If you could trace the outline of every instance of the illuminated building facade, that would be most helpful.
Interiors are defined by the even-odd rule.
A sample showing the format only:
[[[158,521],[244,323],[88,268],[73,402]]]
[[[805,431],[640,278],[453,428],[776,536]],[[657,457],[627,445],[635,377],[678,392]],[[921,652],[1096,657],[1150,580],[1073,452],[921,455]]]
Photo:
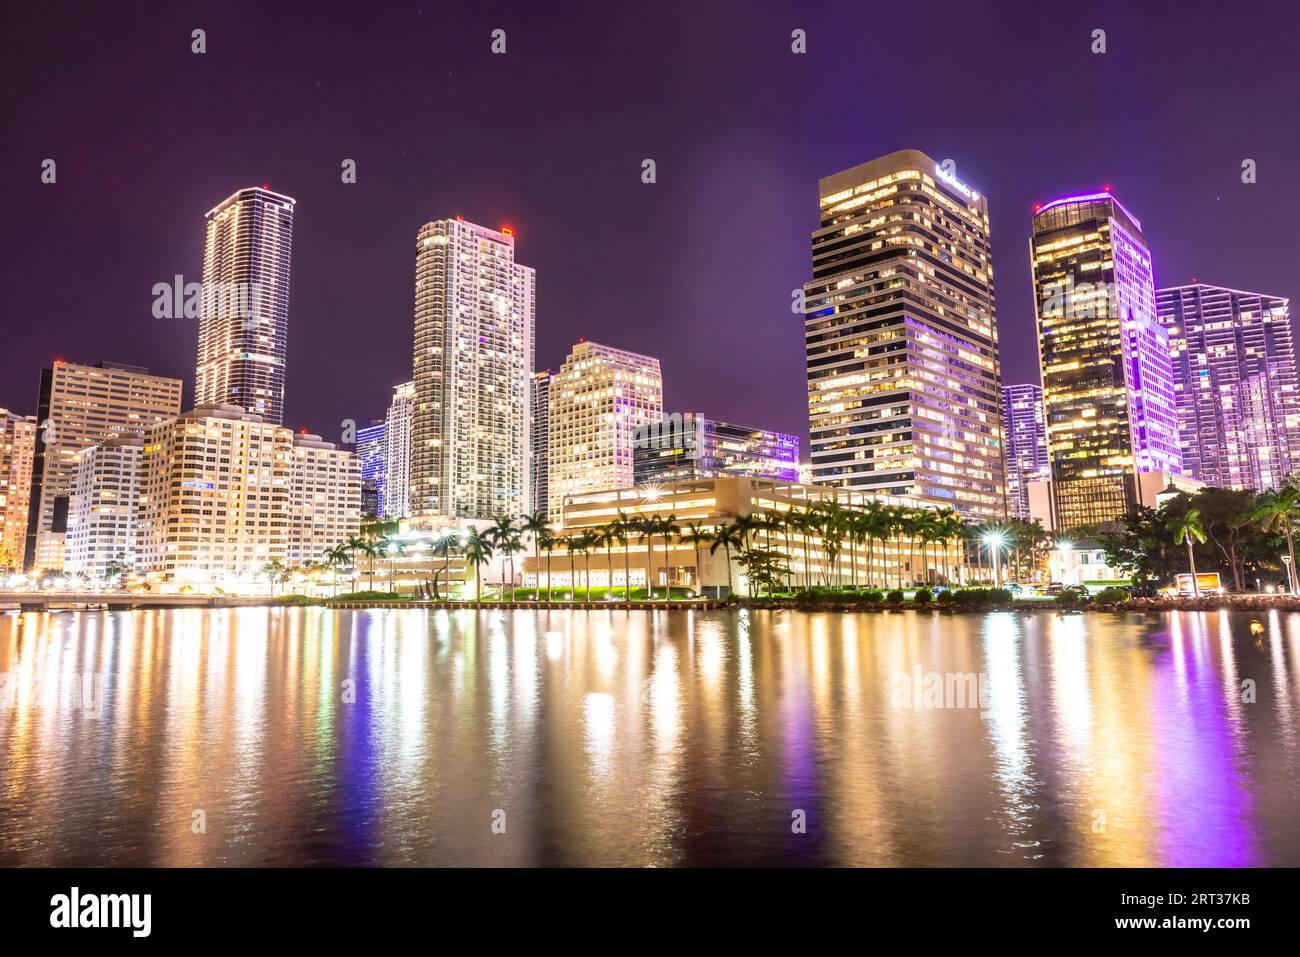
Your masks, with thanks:
[[[1005,468],[1009,517],[1023,519],[1030,518],[1029,497],[1029,483],[1049,480],[1050,473],[1042,389],[1031,383],[1002,386],[1003,433],[1005,438]]]
[[[384,517],[382,509],[386,486],[386,422],[377,421],[366,427],[356,431],[356,454],[360,465],[362,511],[365,515]]]
[[[38,420],[33,416],[19,415],[0,407],[0,572],[20,569],[22,565],[32,482],[32,475]]]
[[[1196,283],[1157,291],[1157,312],[1170,337],[1176,385],[1179,432],[1185,472],[1210,486],[1259,491],[1279,487],[1300,462],[1300,390],[1287,298]]]
[[[264,422],[277,425],[283,422],[291,250],[295,200],[265,187],[238,190],[207,213],[203,281],[203,305],[199,325],[195,389],[195,405],[233,404],[261,417]]]
[[[292,435],[291,469],[289,487],[289,519],[286,565],[296,567],[323,562],[328,551],[359,532],[362,511],[360,465],[357,456],[323,440],[320,436],[304,432]]]
[[[62,568],[70,493],[77,469],[79,452],[117,433],[142,431],[180,413],[182,380],[151,375],[146,368],[102,362],[94,365],[58,361],[42,372],[37,417],[41,433],[35,446],[23,566],[34,573]]]
[[[202,406],[146,431],[137,518],[139,569],[162,581],[193,585],[256,576],[264,564],[287,559],[292,443],[292,432],[233,405]]]
[[[812,235],[813,280],[805,285],[805,333],[812,472],[816,483],[911,497],[951,506],[970,518],[995,518],[1005,513],[999,390],[1000,377],[987,201],[918,150],[902,150],[820,180],[820,226]]]
[[[360,477],[356,456],[308,434],[299,435],[232,405],[202,406],[149,429],[145,434],[136,521],[139,569],[163,586],[219,587],[234,591],[260,581],[264,567],[275,560],[285,567],[320,560],[328,549],[360,529]]]
[[[415,404],[414,381],[396,385],[385,421],[385,446],[384,457],[385,479],[381,503],[383,518],[404,518],[410,514],[410,496],[412,433]]]
[[[135,521],[144,439],[139,433],[118,435],[81,451],[70,498],[64,569],[68,573],[85,575],[94,583],[109,578],[115,565],[132,569],[136,566],[135,543]]]
[[[634,457],[634,483],[641,485],[732,475],[797,482],[799,478],[799,440],[797,436],[735,425],[689,412],[664,416],[660,421],[643,426],[636,434]]]
[[[414,334],[414,409],[410,515],[419,525],[430,526],[463,519],[490,520],[500,515],[519,516],[529,504],[529,413],[534,342],[535,270],[515,262],[515,238],[509,226],[496,231],[455,218],[426,223],[417,235]]]
[[[1041,376],[1048,438],[1055,528],[1071,529],[1117,521],[1138,502],[1136,473],[1182,473],[1169,336],[1157,318],[1151,256],[1137,219],[1108,192],[1059,198],[1036,209],[1031,242],[1032,268],[1036,296]]]
[[[659,359],[583,340],[574,346],[551,384],[548,411],[548,513],[553,523],[563,518],[565,497],[592,491],[632,487],[634,483],[634,457],[637,429],[662,418],[662,378]]]
[[[925,507],[918,501],[851,489],[736,476],[722,476],[657,485],[587,492],[565,497],[561,527],[570,535],[605,525],[623,515],[629,519],[673,517],[683,529],[691,522],[709,532],[742,516],[802,511],[832,501],[848,511],[873,507],[906,508]],[[725,595],[729,577],[734,591],[746,590],[741,566],[733,550],[729,576],[727,551],[682,541],[674,535],[651,551],[635,535],[627,543],[575,556],[576,582],[571,574],[569,555],[562,544],[538,562],[531,554],[523,557],[524,582],[528,587],[584,588],[589,577],[593,588],[644,588],[648,579],[656,586],[688,588],[712,597]],[[845,547],[832,562],[816,534],[794,529],[774,533],[770,546],[788,557],[790,585],[841,583],[899,587],[917,582],[971,581],[971,570],[965,566],[966,552],[957,538],[933,544],[924,555],[903,537],[875,541],[871,550]]]
[[[549,369],[533,374],[532,387],[532,401],[530,410],[531,498],[529,514],[547,514],[549,506],[548,490],[549,486],[549,398],[554,375]]]

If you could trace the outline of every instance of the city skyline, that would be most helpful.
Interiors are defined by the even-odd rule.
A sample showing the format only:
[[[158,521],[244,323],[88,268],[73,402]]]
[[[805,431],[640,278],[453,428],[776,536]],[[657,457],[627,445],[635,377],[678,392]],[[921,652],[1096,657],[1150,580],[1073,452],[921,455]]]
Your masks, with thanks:
[[[1296,184],[1282,174],[1297,134],[1285,128],[1260,141],[1258,120],[1288,85],[1279,58],[1262,55],[1279,33],[1193,9],[1175,21],[1118,7],[1096,16],[1035,10],[1036,32],[1082,37],[1052,98],[1100,86],[1113,97],[1137,88],[1148,95],[1125,115],[1075,99],[1074,118],[1098,133],[1059,150],[1047,119],[1016,132],[988,117],[1035,114],[1047,91],[1007,90],[998,62],[969,77],[954,63],[900,91],[897,105],[876,106],[869,129],[791,152],[781,116],[816,122],[843,101],[818,93],[843,84],[846,37],[814,13],[762,11],[740,26],[706,15],[699,32],[670,38],[685,53],[709,48],[711,70],[738,75],[721,89],[742,135],[734,140],[708,136],[705,110],[691,105],[682,79],[666,76],[648,106],[614,128],[598,150],[548,135],[543,161],[504,146],[537,128],[529,109],[511,104],[484,134],[499,146],[483,159],[429,158],[426,136],[396,117],[408,104],[387,92],[429,68],[413,56],[419,37],[397,38],[379,78],[307,69],[294,51],[283,51],[297,80],[271,102],[255,97],[264,39],[240,37],[240,67],[211,83],[237,15],[212,14],[208,60],[189,54],[186,18],[167,12],[121,50],[179,35],[171,70],[197,73],[199,103],[212,106],[214,130],[235,106],[292,119],[267,140],[229,145],[202,129],[178,142],[175,163],[141,160],[120,131],[104,129],[93,167],[76,158],[75,144],[35,114],[0,151],[18,182],[13,245],[3,267],[6,313],[33,315],[54,309],[59,322],[30,324],[0,361],[0,406],[31,414],[38,369],[55,357],[137,363],[184,379],[192,396],[193,333],[148,316],[149,288],[175,274],[199,277],[203,250],[194,237],[195,217],[235,189],[261,182],[298,199],[286,422],[338,440],[339,422],[377,419],[392,385],[408,379],[409,237],[422,221],[458,213],[475,222],[514,224],[540,274],[537,367],[555,366],[583,334],[649,353],[659,333],[695,335],[701,348],[665,356],[666,404],[806,436],[806,422],[789,400],[803,389],[788,293],[806,280],[806,243],[816,179],[895,149],[914,146],[955,163],[958,176],[989,199],[995,259],[1004,263],[997,317],[1006,343],[1021,343],[1032,331],[1032,296],[1020,263],[1031,203],[1109,183],[1141,207],[1162,288],[1191,280],[1296,296],[1294,243],[1277,211],[1296,207]],[[576,50],[560,28],[534,23],[503,58],[487,52],[490,21],[462,10],[442,20],[449,85],[480,81],[502,93],[539,69],[556,78],[530,94],[553,111],[559,95],[578,96],[578,112],[609,109],[618,91],[575,89],[574,72],[599,66],[627,79],[661,51],[669,36],[632,37],[622,16],[590,16],[597,40]],[[935,125],[908,112],[961,75],[988,108]],[[760,338],[737,362],[771,388],[747,396],[713,371],[709,357],[748,325]],[[1222,38],[1215,85],[1179,65],[1199,48],[1186,40],[1208,33]],[[967,42],[993,34],[978,12],[952,8],[933,28]],[[61,265],[42,238],[60,230],[88,270],[74,283],[50,278]],[[329,123],[362,99],[386,134],[346,137]],[[176,109],[169,88],[120,90],[130,110],[152,115]],[[69,40],[34,19],[13,69]],[[95,233],[112,213],[124,239],[98,256],[85,255],[77,219]],[[1032,349],[1004,347],[1004,382],[1034,381]],[[383,13],[384,25],[427,32],[428,14]],[[1110,51],[1097,57],[1086,49],[1093,18],[1107,23]],[[787,49],[790,26],[808,30],[810,52],[801,59]],[[1255,51],[1249,71],[1228,40],[1248,32]],[[50,77],[52,102],[72,104],[68,77]],[[57,183],[39,183],[39,162],[48,155],[60,161]],[[327,22],[312,33],[316,43],[334,43],[344,24]],[[658,160],[657,183],[640,183],[640,163],[646,156]],[[1245,157],[1260,164],[1257,184],[1239,181]],[[340,183],[339,163],[357,161],[357,184]],[[1184,131],[1176,121],[1193,110],[1207,124]],[[703,149],[682,155],[683,138],[703,134]],[[131,190],[131,217],[121,217],[117,197]],[[601,315],[617,315],[618,336],[606,332]],[[729,248],[734,235],[757,235],[763,240]],[[1235,231],[1248,239],[1230,245],[1217,238]],[[763,70],[779,73],[769,98]],[[1028,33],[1010,17],[998,29]],[[287,15],[265,11],[271,30]],[[585,241],[578,223],[595,230],[596,242]],[[347,390],[331,381],[346,368]],[[463,38],[482,34],[482,52]],[[75,110],[94,109],[99,92]]]

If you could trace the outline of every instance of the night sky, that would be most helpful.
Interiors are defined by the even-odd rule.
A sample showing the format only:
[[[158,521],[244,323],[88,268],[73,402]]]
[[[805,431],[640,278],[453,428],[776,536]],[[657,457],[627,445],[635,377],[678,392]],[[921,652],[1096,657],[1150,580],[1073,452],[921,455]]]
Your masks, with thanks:
[[[537,366],[556,368],[579,336],[655,355],[663,362],[667,407],[806,435],[802,321],[790,311],[790,292],[808,278],[819,178],[905,146],[956,161],[959,177],[990,198],[1004,382],[1038,379],[1027,246],[1032,203],[1108,184],[1141,221],[1153,250],[1157,285],[1199,280],[1293,297],[1300,295],[1300,68],[1295,57],[1300,15],[1291,3],[841,3],[425,3],[7,3],[0,35],[4,122],[0,146],[4,229],[0,231],[0,405],[34,414],[40,369],[54,358],[130,362],[185,379],[185,406],[191,405],[197,321],[152,318],[152,286],[177,274],[200,280],[204,213],[240,186],[267,184],[296,198],[285,422],[338,440],[341,420],[381,417],[393,385],[411,376],[414,240],[421,223],[451,215],[517,230],[517,260],[537,269]],[[357,185],[339,182],[344,158],[358,161]],[[490,53],[490,31],[507,30],[507,54]],[[808,54],[790,52],[792,29],[807,31]],[[57,160],[57,184],[40,183],[41,161]],[[207,53],[190,53],[192,29],[206,29]],[[642,159],[656,159],[658,183],[641,183]],[[1256,160],[1258,183],[1241,183],[1241,162]],[[1090,52],[1094,28],[1107,30],[1105,55]]]

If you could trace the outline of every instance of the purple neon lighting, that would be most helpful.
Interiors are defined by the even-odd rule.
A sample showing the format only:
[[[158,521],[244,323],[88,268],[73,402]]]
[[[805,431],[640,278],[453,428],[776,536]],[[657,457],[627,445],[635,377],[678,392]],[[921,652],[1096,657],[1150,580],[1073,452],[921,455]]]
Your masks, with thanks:
[[[1056,206],[1072,203],[1105,200],[1111,200],[1128,217],[1140,231],[1141,223],[1111,192],[1102,192],[1060,197],[1040,206],[1034,215],[1039,215]]]

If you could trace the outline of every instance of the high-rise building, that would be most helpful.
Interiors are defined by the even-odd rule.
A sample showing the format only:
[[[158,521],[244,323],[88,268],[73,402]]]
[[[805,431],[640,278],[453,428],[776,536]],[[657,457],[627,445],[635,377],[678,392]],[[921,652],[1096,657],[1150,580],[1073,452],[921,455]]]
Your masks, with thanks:
[[[549,459],[548,455],[549,441],[549,398],[554,376],[550,369],[534,373],[532,383],[532,398],[530,414],[531,496],[529,514],[548,514]]]
[[[1278,487],[1300,463],[1300,390],[1287,298],[1196,283],[1157,291],[1157,313],[1170,338],[1175,378],[1179,432],[1184,469],[1191,476],[1211,486],[1261,491]]]
[[[1002,408],[1005,449],[1005,469],[1009,517],[1023,519],[1032,517],[1029,502],[1029,483],[1049,481],[1050,473],[1042,390],[1039,386],[1031,383],[1002,386]]]
[[[554,523],[562,519],[565,497],[581,493],[633,487],[634,483],[634,454],[637,429],[662,418],[662,379],[659,359],[584,340],[575,345],[556,375],[550,389],[548,415],[548,514]]]
[[[283,420],[291,251],[295,199],[263,187],[238,190],[207,213],[203,282],[203,304],[199,328],[195,392],[195,405],[233,404],[262,417],[264,423],[279,425]]]
[[[70,499],[64,570],[70,573],[87,575],[92,581],[101,581],[111,576],[114,568],[133,569],[136,564],[135,522],[143,451],[143,436],[138,433],[113,436],[80,452]]]
[[[414,382],[406,382],[395,387],[385,422],[385,480],[382,504],[382,517],[393,519],[409,517],[410,513],[410,499],[412,434],[415,404]]]
[[[151,375],[146,368],[102,362],[92,366],[56,360],[51,367],[42,371],[37,416],[41,433],[35,448],[23,566],[34,572],[61,569],[67,522],[68,503],[80,451],[118,433],[140,432],[181,412],[182,380]]]
[[[662,484],[701,478],[728,476],[775,479],[796,483],[799,478],[799,438],[794,435],[746,427],[707,418],[697,412],[667,414],[658,422],[641,427],[636,433],[634,457],[634,481],[637,486]]]
[[[19,415],[0,407],[0,572],[16,570],[22,567],[28,517],[38,420],[33,416]]]
[[[267,422],[235,405],[202,406],[150,428],[145,435],[136,519],[138,568],[162,586],[230,587],[257,582],[268,564],[277,561],[285,567],[321,560],[326,550],[360,530],[360,476],[356,456],[306,433],[296,437],[290,429]]]
[[[419,527],[460,520],[489,520],[501,515],[517,516],[529,506],[529,413],[534,336],[535,270],[515,262],[515,236],[509,226],[496,231],[455,218],[426,223],[417,234],[414,333],[414,383],[416,403],[413,423],[410,515]]]
[[[362,512],[366,515],[384,517],[383,504],[386,491],[386,423],[380,420],[356,431],[356,453],[360,468]]]
[[[290,568],[322,562],[327,552],[359,531],[361,511],[361,484],[358,457],[313,434],[303,432],[292,435],[288,539],[285,562]]]
[[[1109,191],[1060,198],[1036,207],[1031,244],[1033,274],[1037,303],[1040,364],[1048,438],[1055,527],[1069,529],[1117,521],[1139,501],[1136,473],[1182,473],[1169,337],[1157,318],[1151,256],[1139,222]]]
[[[902,150],[820,180],[820,226],[812,235],[813,279],[805,285],[805,336],[813,480],[820,484],[908,497],[953,507],[971,518],[1001,517],[1005,511],[999,394],[1000,376],[987,200],[919,150]]]

